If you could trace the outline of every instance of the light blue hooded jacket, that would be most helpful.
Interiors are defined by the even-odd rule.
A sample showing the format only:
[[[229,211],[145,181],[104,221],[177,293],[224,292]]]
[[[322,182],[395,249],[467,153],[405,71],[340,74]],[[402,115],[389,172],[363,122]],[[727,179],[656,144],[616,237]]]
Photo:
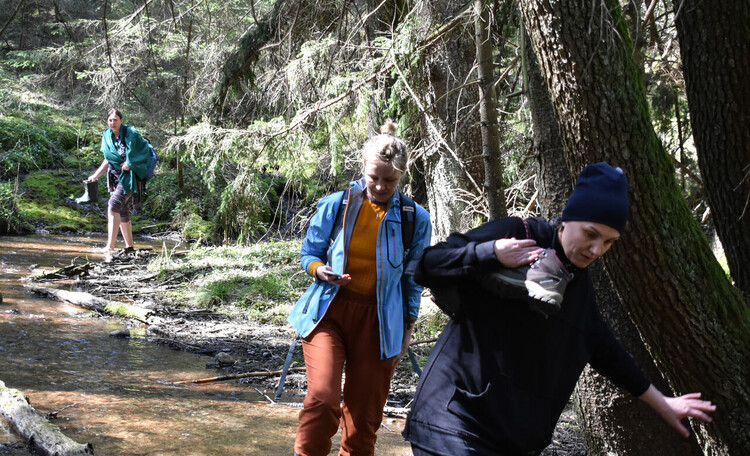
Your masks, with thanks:
[[[404,258],[404,250],[402,242],[400,198],[397,191],[388,203],[387,210],[378,230],[376,248],[376,266],[377,274],[376,289],[379,326],[381,359],[392,358],[400,353],[404,332],[404,323],[408,318],[417,319],[423,287],[415,283],[410,275],[403,274],[407,265],[429,245],[431,236],[431,225],[427,211],[415,203],[415,213],[414,235],[408,257]],[[311,220],[301,251],[301,264],[306,272],[313,261],[320,261],[329,265],[336,274],[344,274],[348,247],[354,225],[363,202],[365,185],[362,179],[350,183],[352,190],[347,201],[343,219],[343,226],[331,245],[330,241],[343,192],[337,192],[321,199],[316,213]],[[301,337],[307,337],[323,317],[339,286],[316,279],[297,302],[290,313],[288,321]]]

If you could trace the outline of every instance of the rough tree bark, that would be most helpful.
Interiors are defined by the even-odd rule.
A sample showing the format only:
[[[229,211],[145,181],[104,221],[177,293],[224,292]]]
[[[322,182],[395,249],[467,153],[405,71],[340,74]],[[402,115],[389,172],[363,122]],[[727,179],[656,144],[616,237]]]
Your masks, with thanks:
[[[495,79],[494,75],[493,54],[494,47],[491,32],[490,6],[486,0],[475,0],[475,30],[476,56],[478,67],[478,76],[482,147],[482,156],[484,164],[484,187],[487,197],[488,210],[490,219],[494,219],[507,216],[507,212],[502,178],[503,174],[502,163],[500,157],[500,139],[497,109],[496,91],[493,86]]]
[[[746,304],[750,306],[750,186],[750,87],[747,77],[750,72],[750,3],[746,0],[727,0],[717,3],[691,0],[675,3],[678,8],[676,19],[687,96],[694,139],[698,155],[698,162],[717,234],[722,242],[731,274],[737,287],[743,292]]]
[[[661,456],[697,456],[702,454],[695,438],[683,439],[664,423],[659,416],[647,407],[617,388],[608,380],[588,367],[582,375],[574,395],[574,402],[586,445],[590,456],[605,456],[615,454],[619,456],[654,454]],[[550,220],[561,214],[574,182],[568,173],[558,126],[547,90],[534,54],[528,46],[523,46],[528,78],[528,98],[532,118],[533,144],[538,163],[540,214]],[[599,261],[589,267],[596,291],[598,304],[603,317],[623,346],[630,352],[652,381],[662,391],[668,391],[668,385],[656,367],[604,270]]]
[[[473,220],[465,216],[471,214],[470,206],[477,203],[471,198],[483,197],[481,188],[476,184],[484,179],[480,153],[482,144],[478,112],[470,109],[476,102],[475,91],[468,87],[475,61],[475,49],[473,36],[466,32],[462,22],[470,22],[465,3],[460,0],[450,0],[438,3],[423,3],[420,11],[421,25],[425,31],[435,31],[438,27],[434,24],[445,24],[459,16],[460,21],[453,21],[457,26],[442,35],[438,42],[427,49],[424,54],[423,71],[418,89],[423,109],[422,126],[427,141],[426,150],[422,157],[424,168],[425,185],[429,198],[429,209],[433,225],[433,237],[438,240],[446,237],[451,232],[471,227]]]
[[[571,176],[576,175],[587,163],[605,160],[624,169],[630,180],[630,220],[622,238],[603,259],[610,276],[657,364],[677,394],[700,391],[720,409],[710,424],[694,421],[690,422],[706,455],[745,454],[750,445],[750,385],[747,381],[750,369],[750,313],[739,293],[726,279],[697,223],[692,217],[676,183],[673,168],[651,125],[642,83],[632,59],[632,50],[619,6],[612,0],[589,2],[521,0],[519,5],[554,106]]]

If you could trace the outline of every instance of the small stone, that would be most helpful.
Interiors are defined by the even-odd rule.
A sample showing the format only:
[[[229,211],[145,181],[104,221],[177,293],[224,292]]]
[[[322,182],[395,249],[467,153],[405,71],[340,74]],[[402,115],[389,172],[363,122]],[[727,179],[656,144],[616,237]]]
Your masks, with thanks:
[[[110,337],[125,338],[131,337],[130,336],[130,330],[127,328],[123,329],[115,330],[111,332],[110,333]]]
[[[217,362],[221,365],[230,365],[234,364],[234,360],[230,354],[222,351],[223,352],[218,352],[215,357]]]

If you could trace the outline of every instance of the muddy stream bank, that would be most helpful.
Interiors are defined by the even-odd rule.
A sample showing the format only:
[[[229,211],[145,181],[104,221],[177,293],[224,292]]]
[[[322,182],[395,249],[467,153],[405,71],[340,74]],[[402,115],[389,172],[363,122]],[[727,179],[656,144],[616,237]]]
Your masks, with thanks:
[[[34,236],[0,238],[0,291],[4,299],[0,306],[0,379],[9,387],[22,391],[42,414],[57,412],[52,422],[75,441],[92,444],[96,455],[291,455],[298,410],[294,403],[300,402],[302,392],[294,389],[305,377],[293,375],[281,402],[271,403],[278,376],[251,383],[236,381],[180,385],[175,382],[221,375],[226,371],[206,368],[217,364],[215,354],[223,350],[231,354],[241,351],[248,356],[244,370],[273,370],[272,366],[280,366],[290,339],[289,334],[276,328],[238,327],[228,320],[196,311],[189,318],[169,309],[157,309],[165,314],[164,324],[155,328],[127,319],[102,316],[79,307],[39,296],[24,289],[22,281],[35,269],[53,270],[70,264],[73,259],[101,262],[103,257],[94,253],[94,248],[105,243],[101,237]],[[386,418],[380,431],[376,454],[400,456],[409,453],[407,444],[401,440],[402,419]],[[29,454],[22,443],[0,419],[0,454]],[[162,241],[136,239],[136,247],[162,250]],[[111,337],[110,332],[130,328],[130,338]],[[54,286],[70,288],[70,283],[63,281]],[[232,332],[224,340],[221,336],[222,331]],[[205,332],[219,335],[207,340]],[[118,296],[111,299],[127,300],[128,296]]]

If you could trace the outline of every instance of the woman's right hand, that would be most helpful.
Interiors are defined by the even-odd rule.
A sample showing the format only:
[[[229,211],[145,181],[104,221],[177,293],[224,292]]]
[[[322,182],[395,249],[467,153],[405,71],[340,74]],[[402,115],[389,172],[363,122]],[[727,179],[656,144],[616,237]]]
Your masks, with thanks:
[[[318,279],[332,284],[342,286],[348,284],[351,280],[351,276],[348,274],[339,275],[334,273],[330,266],[326,265],[320,265],[315,270],[315,274]]]
[[[536,245],[536,241],[532,239],[503,238],[495,240],[494,249],[495,256],[502,265],[509,268],[514,268],[528,264],[535,260],[544,249]]]

